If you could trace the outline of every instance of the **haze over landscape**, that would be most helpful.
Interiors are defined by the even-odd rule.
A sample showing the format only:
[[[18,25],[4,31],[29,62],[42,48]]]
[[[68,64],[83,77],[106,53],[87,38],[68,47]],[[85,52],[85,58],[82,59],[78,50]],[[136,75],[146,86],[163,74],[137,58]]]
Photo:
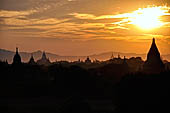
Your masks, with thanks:
[[[116,58],[117,58],[119,54],[122,59],[125,55],[127,59],[128,58],[135,57],[140,57],[144,60],[146,60],[146,54],[127,53],[115,52],[113,52],[109,51],[111,52],[106,52],[98,54],[94,54],[88,55],[93,61],[97,59],[98,60],[103,61],[108,60],[110,59],[112,55]],[[64,56],[57,54],[46,52],[47,53],[47,57],[53,62],[58,61],[78,61],[80,59],[82,61],[83,61],[88,57],[86,56],[73,56],[75,55],[69,56]],[[36,61],[41,58],[43,51],[37,50],[39,51],[29,52],[20,52],[22,59],[23,62],[27,63],[29,60],[32,54],[34,56],[35,60]],[[15,53],[15,51],[10,51],[2,49],[0,49],[0,60],[4,61],[7,60],[11,65],[13,57]],[[165,60],[170,61],[170,54],[166,54],[161,56],[162,60]]]
[[[157,41],[157,45],[159,49],[161,54],[170,54],[170,1],[168,0],[100,0],[0,0],[0,48],[12,51],[15,51],[15,46],[19,47],[20,51],[32,52],[38,50],[47,51],[51,53],[58,54],[64,56],[85,56],[93,54],[98,54],[106,52],[111,51],[142,54],[146,54],[150,46],[151,39],[155,37]]]

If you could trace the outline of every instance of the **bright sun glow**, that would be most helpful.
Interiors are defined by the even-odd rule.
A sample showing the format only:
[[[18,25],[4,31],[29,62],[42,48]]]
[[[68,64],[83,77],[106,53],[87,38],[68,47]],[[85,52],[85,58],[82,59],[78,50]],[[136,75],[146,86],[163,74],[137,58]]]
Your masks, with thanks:
[[[161,6],[159,7],[154,7],[140,8],[137,10],[131,13],[130,17],[129,18],[130,24],[133,24],[141,28],[146,30],[160,27],[164,25],[164,23],[160,20],[161,16],[166,15],[168,11],[166,5],[165,7],[161,7]]]

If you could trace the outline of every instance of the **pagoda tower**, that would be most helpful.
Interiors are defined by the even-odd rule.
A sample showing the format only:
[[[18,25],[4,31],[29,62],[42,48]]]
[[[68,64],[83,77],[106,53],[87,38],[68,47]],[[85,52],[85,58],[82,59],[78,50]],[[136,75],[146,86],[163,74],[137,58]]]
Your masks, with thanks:
[[[16,46],[16,53],[13,58],[13,63],[11,64],[21,64],[21,58],[18,51],[18,48]]]
[[[45,50],[42,55],[41,60],[40,58],[37,62],[37,64],[42,65],[43,65],[47,66],[51,64],[50,60],[48,60],[50,59],[46,57],[46,55]]]
[[[40,59],[45,60],[47,59],[45,51],[43,51],[42,58]]]
[[[143,71],[147,73],[159,73],[164,70],[164,66],[165,67],[161,59],[160,54],[155,42],[155,38],[153,38],[152,43],[152,44],[149,51],[147,55],[147,59],[144,64],[143,67]]]
[[[85,61],[86,64],[90,64],[91,62],[90,58],[88,57],[90,56],[88,56]]]
[[[33,54],[31,54],[31,57],[28,63],[28,64],[35,65],[36,63],[34,59]]]

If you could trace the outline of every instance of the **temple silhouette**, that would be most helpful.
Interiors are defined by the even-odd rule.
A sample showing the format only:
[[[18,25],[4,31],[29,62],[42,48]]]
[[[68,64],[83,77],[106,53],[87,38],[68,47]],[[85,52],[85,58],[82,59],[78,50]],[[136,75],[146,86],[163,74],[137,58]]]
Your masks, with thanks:
[[[41,58],[42,59],[37,60],[37,63],[34,59],[33,54],[31,56],[28,62],[28,64],[33,65],[37,65],[35,64],[42,65],[49,66],[51,63],[49,59],[49,58],[46,57],[46,53],[44,51]],[[13,61],[12,65],[17,65],[22,64],[21,57],[18,51],[18,47],[16,47],[16,52],[13,58]]]
[[[88,56],[85,61],[86,64],[90,64],[92,62],[89,57],[90,56]]]
[[[153,38],[152,43],[152,44],[149,51],[147,55],[147,59],[144,64],[143,67],[143,71],[147,73],[161,73],[159,72],[164,71],[165,67],[161,59],[159,50],[158,49],[155,42],[155,38]]]
[[[34,59],[33,54],[31,54],[31,57],[28,63],[28,64],[35,65],[36,65],[36,63]]]
[[[97,63],[95,61],[93,62],[88,56],[85,60],[84,63],[80,61],[80,58],[79,61],[76,63],[83,63],[82,65],[84,65],[88,64],[89,67],[94,64],[98,65],[98,63],[101,64],[103,63],[108,64],[112,63],[112,65],[115,64],[119,64],[123,65],[123,67],[128,69],[129,70],[131,67],[131,72],[133,72],[138,69],[136,69],[136,67],[140,68],[140,67],[142,68],[137,70],[140,71],[139,70],[146,73],[159,73],[165,70],[165,66],[162,60],[161,61],[160,53],[156,45],[155,38],[153,38],[151,46],[147,55],[147,60],[143,63],[142,64],[142,60],[137,58],[136,59],[134,58],[126,59],[124,55],[124,59],[121,59],[119,54],[117,58],[115,56],[115,59],[112,53],[112,55],[110,59],[111,60],[103,61]],[[45,51],[44,51],[42,55],[41,59],[40,59],[36,61],[34,60],[33,53],[31,56],[29,62],[27,62],[28,64],[35,65],[37,64],[40,65],[48,66],[52,64],[49,59],[50,58],[47,58]],[[21,58],[20,54],[19,56],[18,48],[16,48],[16,53],[13,58],[13,63],[11,64],[20,64],[22,63]],[[140,65],[139,63],[140,61]],[[129,67],[130,64],[130,68]],[[127,70],[126,72],[128,72]]]
[[[16,47],[16,53],[13,58],[13,63],[11,64],[18,65],[16,64],[21,64],[21,56],[20,56],[18,51],[18,47]]]
[[[42,58],[37,61],[37,64],[42,65],[46,65],[47,66],[51,64],[50,60],[48,60],[50,59],[46,57],[46,55],[45,50],[42,55]]]

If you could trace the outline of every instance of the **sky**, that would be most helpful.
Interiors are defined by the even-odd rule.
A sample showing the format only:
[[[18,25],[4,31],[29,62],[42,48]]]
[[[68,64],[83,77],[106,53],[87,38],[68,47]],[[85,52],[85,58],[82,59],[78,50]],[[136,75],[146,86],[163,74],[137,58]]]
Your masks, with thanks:
[[[15,51],[15,47],[18,46],[20,51],[31,52],[39,50],[42,50],[61,55],[88,55],[111,51],[117,52],[132,53],[147,53],[150,47],[153,36],[156,38],[156,42],[161,54],[170,54],[170,0],[0,0],[0,48]]]

